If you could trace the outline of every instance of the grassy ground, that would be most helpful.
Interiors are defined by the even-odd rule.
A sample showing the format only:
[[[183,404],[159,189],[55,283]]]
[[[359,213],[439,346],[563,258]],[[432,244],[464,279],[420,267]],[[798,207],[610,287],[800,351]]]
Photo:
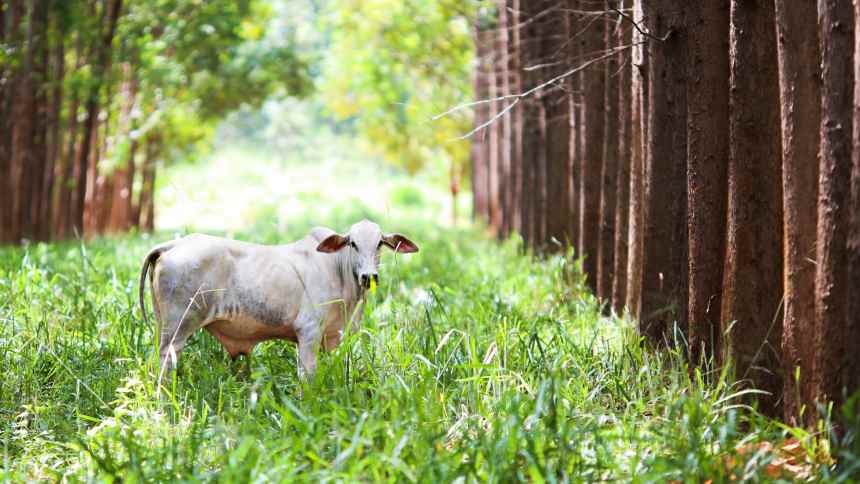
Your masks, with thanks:
[[[782,457],[760,442],[779,443],[801,431],[786,429],[743,406],[737,389],[720,382],[706,386],[700,377],[690,378],[679,354],[643,351],[629,322],[600,316],[595,300],[583,289],[581,273],[568,254],[537,260],[523,253],[515,240],[499,245],[474,228],[451,228],[437,222],[433,201],[395,186],[397,205],[382,212],[358,200],[325,201],[325,190],[306,212],[280,213],[278,199],[255,203],[258,214],[233,236],[273,244],[301,236],[320,217],[339,230],[363,215],[383,221],[384,228],[402,230],[421,245],[421,252],[411,256],[384,255],[380,290],[368,301],[361,330],[321,359],[317,379],[307,384],[296,379],[296,349],[288,342],[271,342],[257,346],[246,375],[207,332],[199,332],[184,350],[177,385],[159,395],[155,389],[154,328],[144,326],[136,301],[136,283],[142,256],[151,245],[173,233],[0,250],[0,476],[8,480],[131,481],[361,481],[482,482],[487,480],[685,482],[777,479],[773,469]],[[836,481],[849,475],[852,456],[839,457],[844,465],[835,474],[828,465],[803,470],[816,478]],[[800,453],[827,461],[826,440],[806,439]]]

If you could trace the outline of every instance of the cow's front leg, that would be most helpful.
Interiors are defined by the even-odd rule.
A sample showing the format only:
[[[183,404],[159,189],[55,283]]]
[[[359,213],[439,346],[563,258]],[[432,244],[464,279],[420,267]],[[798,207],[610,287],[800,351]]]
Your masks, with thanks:
[[[317,354],[320,346],[321,336],[321,332],[315,328],[310,330],[304,331],[298,335],[298,357],[299,361],[298,367],[299,377],[303,379],[312,379],[316,372],[317,364]]]

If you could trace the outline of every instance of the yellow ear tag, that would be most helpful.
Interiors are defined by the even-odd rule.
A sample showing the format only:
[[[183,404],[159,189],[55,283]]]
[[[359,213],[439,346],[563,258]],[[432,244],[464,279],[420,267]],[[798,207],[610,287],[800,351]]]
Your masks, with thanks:
[[[370,292],[375,295],[376,289],[376,280],[373,278],[371,278],[370,285]]]

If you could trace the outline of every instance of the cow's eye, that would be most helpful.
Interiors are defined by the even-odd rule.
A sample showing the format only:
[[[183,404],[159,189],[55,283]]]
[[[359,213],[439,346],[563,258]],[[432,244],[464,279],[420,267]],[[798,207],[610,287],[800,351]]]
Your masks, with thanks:
[[[350,241],[349,243],[352,248],[356,250],[358,250],[356,243],[354,241]]]
[[[380,241],[378,244],[377,249],[380,249],[382,247],[383,243],[383,241]]]

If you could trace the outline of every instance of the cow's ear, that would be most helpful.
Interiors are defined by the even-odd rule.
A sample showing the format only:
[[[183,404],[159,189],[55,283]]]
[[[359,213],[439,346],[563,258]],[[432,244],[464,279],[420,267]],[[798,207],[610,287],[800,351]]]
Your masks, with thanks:
[[[338,234],[332,234],[319,243],[316,250],[319,252],[328,253],[333,253],[338,251],[341,249],[349,242],[349,238],[342,236]]]
[[[401,234],[395,233],[384,235],[382,239],[383,243],[393,250],[400,253],[411,253],[418,252],[418,246],[413,242]]]

